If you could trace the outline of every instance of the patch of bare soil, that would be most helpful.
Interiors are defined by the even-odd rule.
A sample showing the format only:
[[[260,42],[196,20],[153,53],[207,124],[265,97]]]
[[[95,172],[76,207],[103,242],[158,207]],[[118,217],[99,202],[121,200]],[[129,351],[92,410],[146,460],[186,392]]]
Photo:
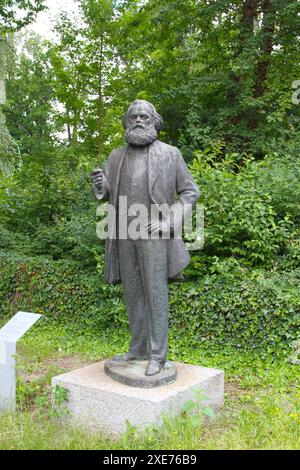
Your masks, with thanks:
[[[29,361],[28,367],[21,367],[19,371],[19,375],[27,382],[35,381],[40,379],[48,373],[58,374],[67,372],[71,370],[93,363],[79,356],[75,355],[73,356],[56,356],[47,358],[41,363],[30,363]],[[23,358],[22,362],[26,365],[26,358]]]
[[[229,381],[225,381],[224,388],[224,390],[226,398],[230,400],[238,398],[241,395],[247,393],[246,390],[241,387],[239,381],[237,380],[231,380]]]

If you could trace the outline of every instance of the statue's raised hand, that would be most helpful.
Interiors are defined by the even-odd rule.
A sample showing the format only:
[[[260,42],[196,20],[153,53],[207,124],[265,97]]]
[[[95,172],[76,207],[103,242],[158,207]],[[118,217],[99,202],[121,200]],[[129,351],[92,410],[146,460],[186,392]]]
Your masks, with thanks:
[[[91,177],[94,184],[99,191],[101,191],[106,181],[106,177],[103,169],[99,168],[97,168],[91,173]]]

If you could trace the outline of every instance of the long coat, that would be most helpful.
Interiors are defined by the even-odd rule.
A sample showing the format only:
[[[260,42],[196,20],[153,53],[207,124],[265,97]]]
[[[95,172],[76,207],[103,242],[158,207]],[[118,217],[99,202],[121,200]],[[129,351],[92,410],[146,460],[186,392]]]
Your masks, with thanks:
[[[149,147],[148,162],[148,188],[151,201],[155,204],[162,204],[166,203],[171,207],[175,202],[179,205],[184,204],[194,205],[199,197],[199,191],[187,167],[180,151],[176,148],[156,139]],[[101,192],[93,185],[93,191],[95,196],[98,200],[107,201],[114,206],[117,212],[118,205],[119,187],[122,166],[128,146],[112,150],[104,169],[108,184],[108,189],[107,187]],[[190,257],[182,239],[174,238],[168,239],[168,278],[176,278],[189,263]],[[106,238],[105,267],[105,280],[109,283],[116,283],[120,281],[117,239]],[[180,199],[176,202],[176,194]],[[113,223],[117,223],[117,218]]]

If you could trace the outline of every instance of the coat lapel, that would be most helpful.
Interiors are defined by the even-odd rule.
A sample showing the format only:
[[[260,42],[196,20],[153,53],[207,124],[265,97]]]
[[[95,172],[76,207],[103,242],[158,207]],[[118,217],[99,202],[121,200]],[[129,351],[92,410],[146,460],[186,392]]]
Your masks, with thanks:
[[[123,148],[121,152],[117,164],[116,162],[115,179],[115,188],[113,202],[113,204],[116,208],[118,205],[119,189],[121,172],[124,160],[128,147],[128,145]]]
[[[159,151],[159,143],[158,141],[154,141],[149,147],[148,162],[148,177],[149,193],[152,199],[153,199],[153,192],[152,190],[155,182],[158,176],[160,170],[159,163],[159,156],[160,158]]]

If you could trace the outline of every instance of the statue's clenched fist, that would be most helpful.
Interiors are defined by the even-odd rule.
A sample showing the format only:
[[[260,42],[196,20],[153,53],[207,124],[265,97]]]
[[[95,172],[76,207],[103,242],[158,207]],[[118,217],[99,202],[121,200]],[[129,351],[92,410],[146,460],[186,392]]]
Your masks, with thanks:
[[[103,189],[103,185],[104,185],[106,181],[106,177],[103,169],[99,168],[93,171],[91,175],[92,180],[97,189],[100,191]]]

